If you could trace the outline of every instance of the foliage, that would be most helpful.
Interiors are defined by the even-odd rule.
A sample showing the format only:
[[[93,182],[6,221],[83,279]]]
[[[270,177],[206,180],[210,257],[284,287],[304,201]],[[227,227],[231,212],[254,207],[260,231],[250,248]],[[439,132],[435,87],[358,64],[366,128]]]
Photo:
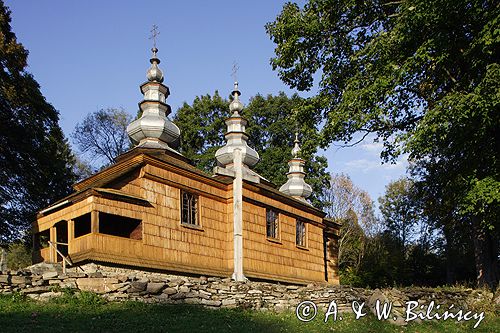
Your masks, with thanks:
[[[324,189],[321,199],[324,203],[327,217],[331,218],[341,224],[340,232],[337,246],[339,267],[341,275],[341,284],[361,285],[363,284],[356,275],[364,256],[367,234],[370,235],[377,229],[377,221],[374,215],[373,203],[368,193],[354,185],[349,177],[344,174],[331,175],[329,186]]]
[[[78,180],[82,180],[87,178],[93,175],[94,171],[90,163],[82,159],[77,155],[75,155],[75,160],[73,168],[73,172]]]
[[[389,183],[386,187],[386,192],[383,197],[379,197],[380,209],[386,230],[400,241],[402,248],[405,249],[417,232],[415,228],[422,217],[419,213],[413,188],[413,182],[409,179],[404,177]]]
[[[288,170],[287,162],[290,160],[293,137],[293,133],[298,130],[301,135],[302,158],[306,159],[306,180],[313,188],[313,195],[309,198],[313,204],[319,208],[323,205],[318,195],[328,183],[327,162],[326,158],[316,155],[318,146],[316,132],[310,125],[301,123],[298,125],[293,113],[294,108],[302,103],[302,99],[296,95],[288,98],[283,92],[276,96],[269,95],[265,97],[258,95],[250,99],[250,103],[243,111],[243,115],[249,122],[246,131],[249,137],[248,143],[259,153],[260,161],[253,169],[262,176],[277,185],[285,184]],[[191,158],[198,167],[210,173],[216,164],[215,157],[216,150],[225,144],[224,135],[226,128],[224,121],[229,115],[229,101],[222,99],[216,91],[213,96],[208,95],[196,97],[192,105],[184,104],[176,113],[174,121],[181,130],[181,140],[180,151],[187,157]]]
[[[375,133],[384,144],[383,159],[390,160],[405,152],[416,165],[414,171],[420,194],[427,199],[426,211],[441,229],[452,223],[472,226],[478,283],[494,287],[499,281],[498,264],[499,178],[498,155],[499,137],[498,133],[499,115],[498,108],[500,77],[500,35],[498,27],[500,20],[500,6],[497,1],[463,0],[452,1],[440,0],[378,1],[322,0],[310,0],[302,8],[292,3],[286,4],[278,18],[265,27],[276,45],[276,56],[270,62],[285,83],[300,90],[313,88],[317,73],[321,74],[318,94],[309,102],[316,107],[301,111],[302,117],[320,117],[326,121],[321,133],[323,147],[334,141],[350,142],[355,133]],[[448,209],[436,208],[438,212],[431,212],[432,200],[443,201]]]
[[[12,270],[17,270],[32,265],[31,250],[27,249],[25,245],[19,242],[11,244],[8,248],[7,257],[7,267]]]
[[[52,302],[56,304],[67,304],[73,306],[93,307],[97,307],[106,304],[107,300],[100,295],[96,293],[88,291],[79,291],[77,292],[73,289],[66,288],[61,291],[63,294],[59,297],[52,299]]]
[[[224,137],[225,127],[224,119],[228,116],[229,102],[221,97],[216,90],[213,96],[207,95],[196,97],[191,105],[184,103],[182,107],[178,109],[173,120],[180,129],[181,135],[181,144],[179,149],[182,154],[192,160],[197,167],[210,173],[215,165],[215,151],[225,143]]]
[[[34,213],[70,192],[74,177],[72,172],[73,158],[68,144],[58,123],[59,117],[58,112],[45,99],[32,75],[26,71],[28,51],[18,42],[10,26],[10,12],[0,0],[0,240],[12,240],[29,236],[26,232],[30,227]]]
[[[356,261],[346,261],[342,252],[339,248],[339,263],[341,283],[361,287],[368,286],[372,288],[403,285],[436,286],[446,283],[446,264],[444,259],[445,245],[442,241],[442,235],[430,225],[417,199],[413,182],[405,177],[390,183],[386,188],[386,193],[379,199],[381,215],[381,219],[372,221],[376,231],[365,235],[359,225],[351,223],[348,218],[344,220],[347,226],[343,225],[340,232],[339,243],[346,242],[343,246],[347,248],[347,255],[357,254]],[[341,191],[337,191],[336,199],[344,206],[347,201],[348,196]],[[455,258],[455,267],[459,267],[464,262],[464,258]],[[471,275],[466,274],[455,277],[462,281],[467,279]],[[372,208],[368,204],[369,212]],[[344,184],[344,189],[349,187]],[[348,237],[350,232],[352,239]],[[352,220],[357,221],[355,216]]]
[[[401,244],[390,234],[386,232],[381,232],[371,237],[366,240],[365,251],[363,259],[357,271],[358,279],[358,287],[370,287],[374,288],[383,287],[403,285],[411,285],[411,281],[407,280],[408,274],[406,274],[406,268],[404,258],[402,254]]]
[[[423,197],[428,198],[428,206],[432,206],[432,201],[444,202],[444,206],[437,210],[427,209],[437,225],[448,228],[451,220],[471,228],[474,234],[474,253],[476,260],[476,270],[482,284],[486,284],[493,288],[499,280],[498,260],[500,245],[500,172],[498,157],[498,149],[500,138],[497,132],[500,121],[499,105],[500,89],[500,66],[495,64],[487,67],[485,76],[471,92],[458,92],[450,94],[437,103],[434,109],[430,110],[410,141],[413,159],[419,159],[412,171],[420,181],[418,185]]]
[[[74,131],[71,136],[80,153],[87,156],[91,163],[96,163],[98,168],[114,163],[116,157],[125,152],[130,148],[130,143],[126,129],[128,124],[132,121],[132,117],[123,109],[119,108],[106,108],[90,113],[84,118],[82,122],[77,124]],[[85,164],[80,169],[85,172]],[[80,157],[80,161],[85,160]]]

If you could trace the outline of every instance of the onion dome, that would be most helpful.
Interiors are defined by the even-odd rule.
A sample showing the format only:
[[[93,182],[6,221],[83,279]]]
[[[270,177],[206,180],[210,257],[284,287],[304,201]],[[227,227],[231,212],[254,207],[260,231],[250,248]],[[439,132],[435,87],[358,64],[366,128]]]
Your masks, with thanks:
[[[163,82],[164,78],[163,74],[158,65],[160,61],[157,57],[157,55],[158,49],[155,47],[151,49],[153,53],[153,55],[151,59],[150,58],[151,66],[147,72],[147,77],[148,81],[160,82],[161,83]]]
[[[142,114],[140,118],[135,120],[127,126],[127,132],[132,142],[139,147],[147,148],[176,149],[179,143],[180,133],[179,128],[167,117],[171,112],[171,108],[166,102],[170,92],[168,87],[162,84],[164,77],[162,72],[158,66],[160,61],[157,57],[158,50],[155,46],[152,50],[153,55],[150,60],[151,66],[147,72],[147,77],[148,81],[140,86],[140,89],[145,98],[139,103],[139,107]]]
[[[243,167],[247,169],[254,166],[259,160],[259,156],[257,152],[247,144],[248,137],[245,132],[245,128],[248,122],[239,113],[243,110],[243,105],[239,98],[241,94],[238,88],[238,84],[236,81],[232,93],[233,99],[230,104],[229,108],[232,113],[231,117],[227,118],[225,122],[227,126],[227,131],[225,135],[226,141],[226,145],[219,149],[217,151],[215,155],[218,166],[231,169],[233,164],[233,153],[234,149],[240,149],[242,153],[242,159]]]
[[[239,97],[241,93],[238,89],[238,82],[235,82],[234,87],[234,89],[231,94],[233,97],[233,99],[229,106],[230,111],[233,112],[233,116],[239,116],[239,114],[242,110],[244,106],[243,105],[239,99]]]
[[[298,133],[295,133],[295,137],[294,146],[292,150],[292,154],[293,158],[288,162],[289,167],[289,171],[287,174],[288,180],[285,184],[280,187],[279,191],[291,196],[302,201],[306,202],[306,198],[310,196],[312,192],[311,186],[305,182],[304,178],[306,174],[304,171],[305,161],[298,157],[300,150],[299,142],[298,137]]]

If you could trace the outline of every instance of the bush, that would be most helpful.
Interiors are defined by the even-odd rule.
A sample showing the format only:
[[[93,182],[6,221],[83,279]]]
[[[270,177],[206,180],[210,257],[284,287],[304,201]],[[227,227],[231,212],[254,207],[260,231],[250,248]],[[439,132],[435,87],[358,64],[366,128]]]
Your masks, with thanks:
[[[13,243],[8,247],[7,258],[7,267],[12,270],[17,270],[32,265],[32,260],[30,251],[21,243]]]
[[[78,291],[74,289],[64,288],[57,290],[62,292],[62,296],[52,299],[52,302],[58,304],[66,304],[80,306],[94,307],[102,305],[107,303],[107,300],[100,295],[96,293],[87,291]]]

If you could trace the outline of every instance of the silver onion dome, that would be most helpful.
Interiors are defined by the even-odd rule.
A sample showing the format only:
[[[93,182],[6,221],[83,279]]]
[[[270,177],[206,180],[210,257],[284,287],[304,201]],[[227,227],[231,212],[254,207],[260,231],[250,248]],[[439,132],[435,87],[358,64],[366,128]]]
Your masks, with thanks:
[[[215,156],[219,167],[231,168],[233,162],[233,153],[234,149],[240,149],[242,153],[242,162],[244,167],[249,168],[255,165],[259,160],[259,156],[257,152],[247,144],[248,137],[245,132],[245,128],[247,124],[247,120],[243,118],[240,114],[243,109],[243,105],[239,98],[241,94],[238,88],[238,82],[235,82],[233,91],[232,92],[233,99],[229,107],[232,114],[225,122],[227,126],[227,131],[225,135],[226,141],[226,145],[217,150]]]
[[[293,158],[288,162],[289,167],[289,171],[287,174],[288,179],[286,183],[280,187],[279,191],[282,192],[302,201],[306,202],[306,198],[310,196],[312,192],[311,186],[305,182],[304,178],[306,174],[304,171],[305,161],[298,157],[300,150],[299,142],[298,137],[298,133],[295,134],[294,146],[292,150],[292,154]]]
[[[233,99],[229,106],[230,111],[233,112],[233,116],[238,116],[241,111],[242,111],[243,107],[243,105],[239,99],[239,97],[241,93],[238,88],[238,82],[234,82],[234,89],[231,94],[233,97]]]
[[[153,53],[151,60],[150,58],[151,66],[147,72],[147,77],[148,81],[153,82],[158,82],[162,83],[164,79],[163,73],[159,67],[158,66],[160,62],[160,61],[157,57],[158,48],[154,47],[151,49]]]
[[[139,147],[147,148],[176,149],[179,142],[180,130],[168,117],[171,111],[170,107],[166,102],[170,92],[168,87],[162,84],[164,78],[162,72],[158,67],[160,61],[157,57],[158,50],[155,46],[152,50],[153,56],[150,61],[152,65],[147,72],[147,77],[148,81],[140,86],[141,91],[144,96],[143,100],[138,104],[142,113],[140,118],[135,120],[127,126],[127,132],[132,142]]]

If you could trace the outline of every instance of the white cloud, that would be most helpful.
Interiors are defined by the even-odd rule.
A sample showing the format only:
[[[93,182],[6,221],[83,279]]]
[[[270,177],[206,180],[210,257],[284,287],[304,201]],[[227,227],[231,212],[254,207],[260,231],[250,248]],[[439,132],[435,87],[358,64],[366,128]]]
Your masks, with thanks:
[[[375,171],[404,171],[407,165],[407,157],[405,156],[398,160],[394,163],[386,163],[382,164],[379,158],[373,159],[361,158],[363,159],[356,159],[345,162],[344,165],[347,169],[361,170],[364,173]]]
[[[382,149],[383,149],[383,144],[379,142],[374,142],[370,143],[365,143],[361,145],[361,148],[365,151],[370,153],[374,153],[379,154]]]

